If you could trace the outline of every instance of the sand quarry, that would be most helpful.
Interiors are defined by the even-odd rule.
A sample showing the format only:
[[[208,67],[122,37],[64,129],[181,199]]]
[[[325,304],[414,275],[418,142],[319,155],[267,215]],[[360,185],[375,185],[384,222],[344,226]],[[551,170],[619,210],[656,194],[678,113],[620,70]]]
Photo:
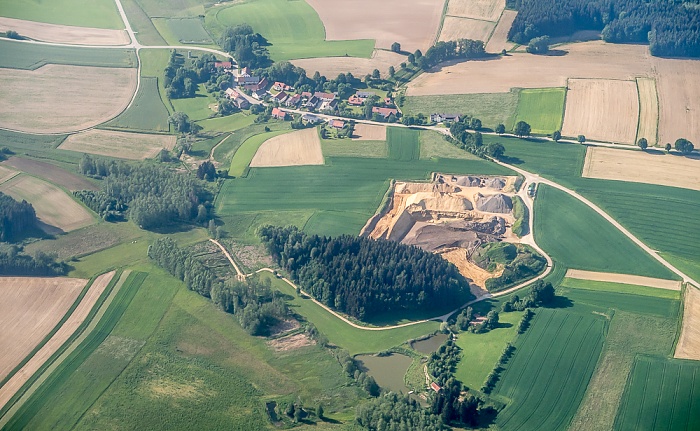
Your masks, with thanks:
[[[126,45],[130,43],[129,35],[123,30],[118,30],[94,28],[50,24],[4,17],[0,17],[0,31],[14,30],[22,36],[32,39],[46,42],[81,45],[96,45],[111,46]]]
[[[274,167],[289,166],[322,165],[324,161],[319,134],[317,128],[309,128],[269,138],[261,145],[255,154],[250,164],[250,167]]]
[[[376,239],[385,239],[418,246],[427,251],[437,253],[457,266],[461,273],[472,281],[472,289],[483,290],[486,279],[499,275],[486,271],[468,260],[474,250],[485,243],[501,241],[517,242],[518,238],[512,233],[511,226],[515,220],[512,214],[515,177],[463,176],[444,174],[434,174],[432,182],[426,183],[397,182],[393,188],[391,200],[385,211],[376,215],[366,223],[361,234]]]

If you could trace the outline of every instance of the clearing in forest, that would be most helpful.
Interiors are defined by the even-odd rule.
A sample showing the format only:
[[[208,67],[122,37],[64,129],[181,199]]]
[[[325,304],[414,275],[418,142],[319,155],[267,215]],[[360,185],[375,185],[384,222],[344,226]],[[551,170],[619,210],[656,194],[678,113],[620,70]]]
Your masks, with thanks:
[[[0,185],[0,191],[7,194],[18,200],[26,200],[33,205],[40,223],[40,227],[48,233],[54,233],[68,232],[95,223],[95,219],[89,211],[70,197],[67,193],[54,185],[31,176],[25,175],[20,175]]]
[[[462,38],[475,40],[488,41],[495,27],[495,23],[487,21],[476,19],[446,16],[444,20],[439,40],[442,41],[450,41],[457,40]]]
[[[61,133],[85,129],[106,121],[118,115],[127,107],[136,89],[137,70],[132,68],[115,68],[57,65],[46,65],[34,71],[30,70],[0,69],[0,80],[4,83],[0,90],[0,127],[26,132]]]
[[[447,12],[447,16],[452,16],[477,19],[494,22],[498,20],[505,8],[505,0],[449,0]]]
[[[585,135],[587,139],[601,141],[630,144],[634,144],[636,135],[639,111],[639,100],[636,81],[629,81],[598,79],[571,79],[568,83],[568,88],[562,135],[570,137]]]
[[[600,147],[588,147],[585,162],[582,173],[582,177],[625,181],[685,188],[695,190],[700,190],[700,160],[675,154],[666,154],[659,151],[650,152],[626,150]]]
[[[655,80],[650,78],[636,78],[638,90],[640,111],[639,116],[639,122],[637,132],[637,140],[643,138],[647,139],[649,147],[657,143],[658,126],[659,118],[659,105]]]
[[[10,373],[51,331],[61,320],[74,302],[87,282],[87,280],[74,278],[16,277],[0,277],[0,325],[3,329],[0,333],[0,381],[4,380]]]
[[[373,125],[369,124],[359,123],[355,126],[352,138],[352,140],[377,141],[385,141],[387,134],[387,128],[384,126]]]
[[[163,149],[170,150],[175,146],[177,137],[173,135],[161,135],[92,129],[71,135],[57,148],[59,149],[134,160],[138,160],[155,157]]]
[[[24,37],[41,41],[56,43],[83,45],[103,45],[107,46],[122,45],[127,45],[130,41],[128,34],[123,30],[118,30],[50,24],[4,17],[0,17],[0,31],[14,30]]]
[[[273,137],[264,142],[258,149],[250,163],[250,167],[268,167],[291,166],[318,165],[324,165],[324,160],[318,130],[314,127],[293,132]]]
[[[700,360],[700,291],[698,288],[688,285],[685,291],[684,298],[684,308],[681,334],[678,340],[674,357],[687,359]]]
[[[504,10],[486,46],[486,52],[491,53],[501,53],[503,49],[508,51],[516,45],[508,40],[508,33],[517,15],[517,11],[508,10]]]

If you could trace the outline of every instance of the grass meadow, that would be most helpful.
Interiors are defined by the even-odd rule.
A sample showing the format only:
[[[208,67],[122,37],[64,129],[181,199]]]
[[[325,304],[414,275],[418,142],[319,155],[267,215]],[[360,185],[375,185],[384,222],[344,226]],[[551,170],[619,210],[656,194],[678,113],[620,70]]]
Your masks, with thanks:
[[[589,280],[570,278],[565,278],[561,284],[562,287],[592,291],[608,292],[646,296],[679,300],[680,298],[680,291],[628,284],[620,283]]]
[[[144,45],[148,45],[163,46],[168,44],[159,33],[148,16],[141,7],[137,0],[121,0],[123,8],[131,26],[135,33],[137,40]],[[141,51],[141,56],[146,51]]]
[[[142,77],[140,86],[133,103],[128,109],[112,120],[103,125],[111,128],[126,129],[140,131],[169,132],[170,126],[168,122],[169,112],[161,99],[158,87],[158,78],[148,77]]]
[[[209,45],[214,43],[210,36],[204,28],[202,19],[198,18],[178,18],[176,19],[167,19],[166,22],[167,26],[175,37],[177,44],[198,44]]]
[[[198,124],[203,127],[203,132],[230,132],[240,130],[253,124],[255,117],[252,115],[241,112],[230,115],[198,121]]]
[[[515,111],[518,106],[518,91],[512,91],[508,93],[485,93],[454,95],[414,96],[406,96],[402,108],[403,115],[415,115],[422,113],[427,116],[433,113],[451,113],[474,116],[482,121],[483,127],[493,129],[499,124],[504,124],[508,131],[514,126]]]
[[[321,141],[322,150],[324,157],[346,157],[369,158],[386,158],[388,154],[388,146],[386,141],[370,141],[343,139],[325,139]]]
[[[0,67],[30,70],[35,70],[47,64],[54,64],[84,66],[96,66],[122,68],[133,68],[137,66],[135,53],[134,49],[118,48],[113,49],[103,48],[69,47],[19,43],[0,39]]]
[[[49,23],[82,27],[90,27],[110,29],[123,29],[124,25],[115,4],[112,0],[92,0],[88,2],[81,0],[69,0],[33,1],[0,0],[0,10],[2,10],[2,16],[19,19]]]
[[[391,160],[402,161],[404,162],[416,160],[420,158],[420,136],[419,132],[405,128],[389,127],[387,131],[388,157]]]
[[[524,121],[531,125],[532,134],[550,134],[556,130],[560,130],[562,125],[566,92],[566,88],[546,88],[542,89],[524,89],[520,91],[516,114],[515,117],[515,122]]]
[[[326,41],[324,25],[315,10],[307,3],[303,1],[290,2],[286,0],[256,0],[229,6],[210,8],[206,15],[205,24],[211,34],[217,37],[225,27],[246,23],[266,38],[269,44],[268,48],[273,60],[279,61],[304,58],[344,56],[370,58],[375,44],[375,40]]]
[[[420,158],[423,159],[445,158],[450,159],[455,159],[476,160],[478,157],[449,143],[441,133],[429,130],[422,130],[420,133]]]
[[[188,98],[170,99],[175,111],[186,113],[191,120],[196,121],[207,119],[216,114],[209,106],[217,103],[213,95],[207,92],[203,84],[198,84],[198,88],[194,97]]]
[[[65,140],[66,135],[36,135],[0,130],[0,146],[7,147],[19,155],[23,155],[43,159],[50,159],[52,163],[69,170],[74,171],[83,154],[67,151],[59,150],[55,149]]]

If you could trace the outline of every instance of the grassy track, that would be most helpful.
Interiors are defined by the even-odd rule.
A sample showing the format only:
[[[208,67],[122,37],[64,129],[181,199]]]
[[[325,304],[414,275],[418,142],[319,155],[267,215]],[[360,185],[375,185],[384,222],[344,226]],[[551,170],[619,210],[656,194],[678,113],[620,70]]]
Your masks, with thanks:
[[[677,360],[657,357],[639,356],[635,360],[615,424],[615,430],[623,431],[644,429],[649,430],[700,430],[700,399],[697,394],[700,389],[700,365],[697,361]]]
[[[169,125],[168,121],[169,113],[161,98],[158,87],[158,78],[148,77],[142,78],[140,87],[133,104],[124,112],[114,119],[104,124],[105,126],[122,129],[130,129],[140,131],[169,132]]]
[[[2,16],[33,21],[65,25],[111,29],[123,29],[124,27],[115,3],[111,0],[91,0],[87,2],[80,0],[23,1],[9,0],[0,0],[0,8]]]
[[[516,109],[518,105],[518,91],[512,91],[508,93],[487,93],[456,95],[412,96],[407,96],[402,107],[402,112],[406,115],[415,115],[422,113],[427,116],[433,113],[453,113],[473,116],[480,119],[484,127],[494,129],[499,124],[504,124],[508,131],[513,127]]]
[[[230,165],[229,174],[230,176],[237,177],[243,176],[248,171],[250,163],[261,145],[270,138],[289,132],[286,130],[280,131],[268,132],[253,136],[244,141],[235,153]]]
[[[136,57],[133,49],[119,49],[72,47],[65,47],[19,43],[0,39],[0,67],[30,70],[34,70],[46,64],[55,64],[85,66],[96,66],[122,68],[136,68]]]
[[[563,88],[546,88],[542,89],[521,89],[519,98],[515,121],[524,121],[531,125],[532,133],[539,134],[550,134],[555,131],[561,129],[563,119],[564,105],[566,90]]]
[[[589,313],[576,313],[562,310],[538,309],[529,329],[515,344],[515,354],[505,368],[494,394],[510,400],[507,406],[497,415],[496,423],[502,431],[536,429],[557,430],[566,428],[578,406],[593,372],[603,344],[605,322],[603,318]]]
[[[565,193],[547,186],[540,185],[535,203],[535,226],[534,231],[537,243],[557,261],[570,268],[604,272],[622,273],[667,279],[675,279],[674,274],[653,259],[627,238],[612,225],[584,204]]]
[[[278,61],[302,58],[345,56],[370,58],[374,47],[374,40],[325,41],[325,28],[316,11],[307,3],[303,1],[290,2],[286,0],[254,0],[235,5],[209,9],[205,21],[207,28],[214,36],[218,36],[225,27],[247,23],[257,32],[263,35],[272,46],[267,46],[273,60]]]
[[[441,133],[433,131],[424,130],[420,132],[420,158],[425,160],[429,159],[440,158],[474,160],[478,158],[477,157],[468,152],[457,147],[448,142]]]
[[[561,284],[562,287],[577,289],[627,294],[656,297],[676,300],[680,299],[680,291],[657,288],[620,283],[586,280],[571,278],[565,278]]]
[[[405,128],[389,127],[387,129],[388,159],[405,162],[420,159],[420,132]]]

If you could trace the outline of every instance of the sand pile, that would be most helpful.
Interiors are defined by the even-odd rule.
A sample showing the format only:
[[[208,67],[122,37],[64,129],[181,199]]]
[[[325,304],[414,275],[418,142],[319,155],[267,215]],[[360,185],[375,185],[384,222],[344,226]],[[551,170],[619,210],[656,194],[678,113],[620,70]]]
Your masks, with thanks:
[[[439,183],[455,184],[459,186],[466,187],[491,188],[497,190],[501,190],[506,186],[507,182],[506,178],[496,177],[488,177],[466,176],[446,175],[438,174],[435,180]]]
[[[422,192],[441,193],[456,193],[460,191],[460,188],[450,184],[440,183],[413,183],[397,182],[395,188],[395,194],[410,194]]]
[[[416,212],[431,211],[445,213],[465,213],[474,209],[471,201],[464,197],[441,193],[419,192],[411,195],[406,199],[406,209],[411,212]]]
[[[481,196],[475,199],[477,209],[484,212],[495,213],[511,213],[513,208],[512,200],[509,196],[502,194],[493,194],[495,195]]]

